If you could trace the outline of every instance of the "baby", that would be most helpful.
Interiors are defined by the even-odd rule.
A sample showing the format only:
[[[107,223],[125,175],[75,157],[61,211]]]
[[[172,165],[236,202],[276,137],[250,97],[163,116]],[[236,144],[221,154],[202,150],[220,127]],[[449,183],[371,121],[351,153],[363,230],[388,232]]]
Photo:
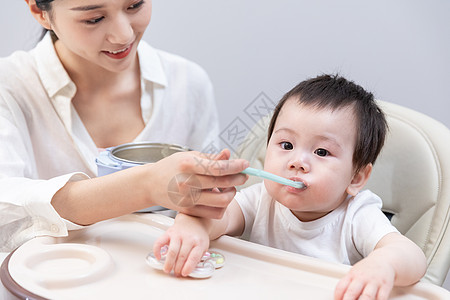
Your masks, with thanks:
[[[209,241],[225,234],[236,236],[246,235],[253,242],[330,261],[353,265],[351,269],[338,283],[335,290],[335,299],[387,299],[393,286],[405,286],[415,283],[424,275],[426,268],[426,259],[420,248],[396,230],[381,210],[382,200],[369,190],[362,190],[370,176],[373,165],[383,145],[387,129],[385,117],[374,101],[373,95],[354,83],[339,76],[323,75],[300,83],[283,97],[275,109],[269,128],[264,170],[289,179],[303,182],[307,188],[301,189],[283,185],[267,180],[244,189],[236,195],[220,220],[204,219],[178,214],[172,227],[155,242],[154,251],[158,258],[162,246],[169,245],[164,269],[167,273],[173,270],[177,276],[186,276],[194,269],[209,245]]]

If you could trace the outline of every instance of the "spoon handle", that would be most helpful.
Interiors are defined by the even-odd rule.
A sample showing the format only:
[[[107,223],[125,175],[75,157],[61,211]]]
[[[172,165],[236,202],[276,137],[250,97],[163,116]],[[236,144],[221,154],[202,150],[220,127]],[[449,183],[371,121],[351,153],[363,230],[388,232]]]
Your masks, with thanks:
[[[298,182],[287,179],[271,173],[261,170],[249,167],[242,171],[242,173],[250,175],[255,176],[274,181],[278,183],[294,187],[295,188],[302,189],[306,187],[304,183],[302,182]]]

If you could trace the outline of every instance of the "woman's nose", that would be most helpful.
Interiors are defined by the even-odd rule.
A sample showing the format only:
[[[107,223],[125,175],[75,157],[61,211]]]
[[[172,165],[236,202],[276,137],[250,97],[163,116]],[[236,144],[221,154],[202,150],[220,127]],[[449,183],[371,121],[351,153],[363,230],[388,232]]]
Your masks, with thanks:
[[[133,33],[133,29],[131,24],[129,20],[126,16],[118,16],[114,21],[111,26],[108,35],[108,41],[113,44],[117,44],[124,45],[131,42],[132,41]]]

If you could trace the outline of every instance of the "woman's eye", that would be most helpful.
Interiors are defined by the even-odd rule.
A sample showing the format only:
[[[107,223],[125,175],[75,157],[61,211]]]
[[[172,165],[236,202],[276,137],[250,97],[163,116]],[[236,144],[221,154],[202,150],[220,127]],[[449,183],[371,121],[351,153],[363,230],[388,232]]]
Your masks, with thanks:
[[[92,20],[86,20],[85,23],[89,25],[93,25],[99,22],[105,18],[103,17],[99,17],[101,18],[90,19]]]
[[[145,1],[143,0],[140,1],[128,7],[128,9],[132,9],[130,10],[136,9],[143,5]]]
[[[329,153],[326,149],[320,148],[316,150],[313,152],[319,156],[322,156],[323,157],[328,155]]]
[[[292,150],[293,148],[293,147],[292,143],[288,142],[281,142],[280,145],[282,149],[287,150]]]

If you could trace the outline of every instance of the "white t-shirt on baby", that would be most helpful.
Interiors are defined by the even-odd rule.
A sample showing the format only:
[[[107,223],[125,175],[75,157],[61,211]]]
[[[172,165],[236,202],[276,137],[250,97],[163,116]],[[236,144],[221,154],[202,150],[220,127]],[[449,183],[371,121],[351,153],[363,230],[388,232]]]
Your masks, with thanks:
[[[308,222],[302,222],[287,208],[278,202],[269,195],[263,183],[259,183],[242,190],[235,197],[242,210],[245,220],[244,235],[252,242],[329,261],[352,265],[370,254],[382,237],[391,232],[398,232],[381,210],[382,202],[380,198],[369,190],[362,191],[357,196],[349,198],[333,211],[321,218]]]

